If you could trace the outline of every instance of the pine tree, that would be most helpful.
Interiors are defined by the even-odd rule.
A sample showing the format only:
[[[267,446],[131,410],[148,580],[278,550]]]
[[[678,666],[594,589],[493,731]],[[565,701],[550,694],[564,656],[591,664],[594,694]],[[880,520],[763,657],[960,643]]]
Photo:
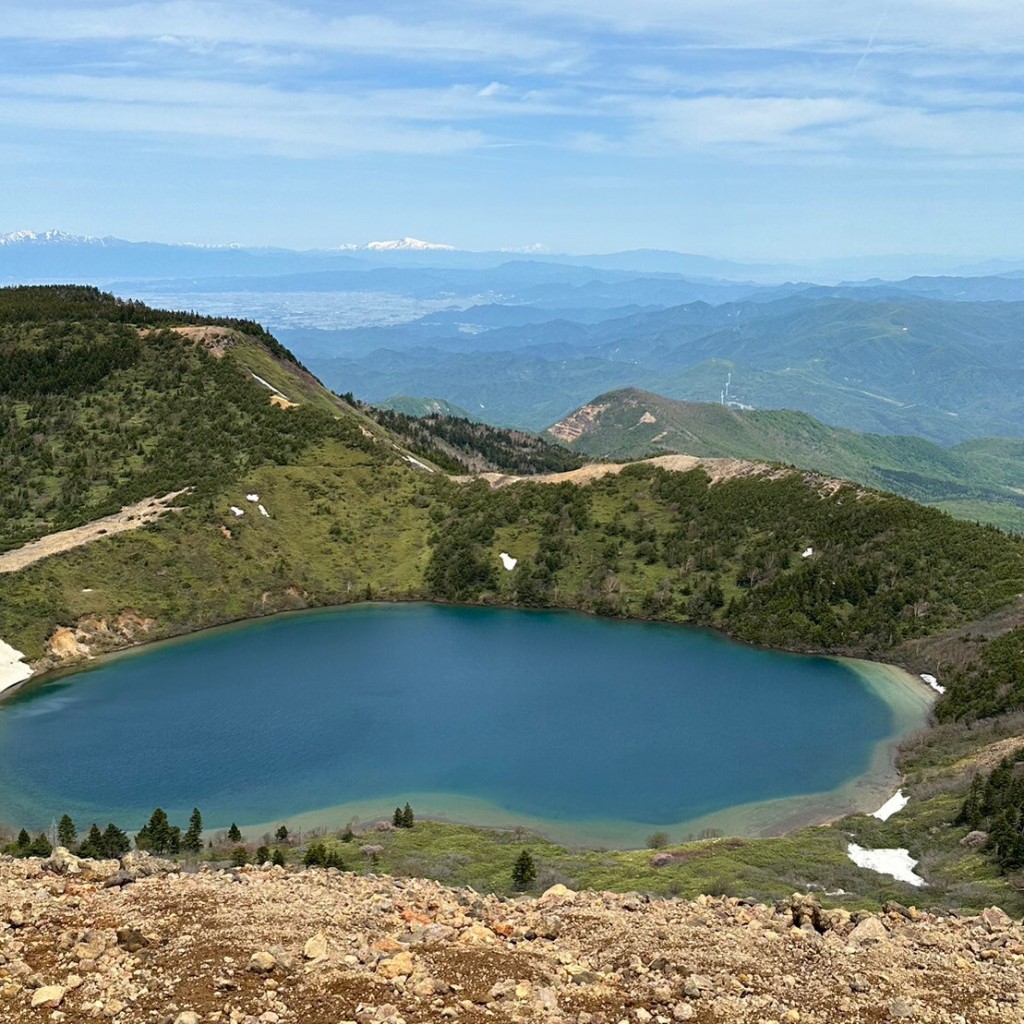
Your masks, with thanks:
[[[276,831],[275,835],[277,842],[285,842],[288,840],[289,830],[285,825],[280,825]]]
[[[32,841],[30,835],[26,829],[22,828],[19,833],[17,839],[17,846],[21,849],[26,849],[30,846]]]
[[[176,852],[176,848],[180,843],[180,829],[170,827],[167,813],[158,807],[154,811],[149,821],[136,836],[136,845],[138,849],[154,853]]]
[[[414,826],[414,816],[413,811],[409,803],[406,803],[401,815],[402,817],[402,827],[410,829]]]
[[[271,856],[269,847],[265,845],[261,845],[256,851],[254,858],[254,863],[261,865],[271,860]]]
[[[512,868],[512,882],[517,889],[524,889],[537,878],[536,864],[528,850],[523,849]]]
[[[404,827],[404,823],[403,812],[401,808],[396,806],[393,814],[392,823],[396,828]]]
[[[279,849],[275,847],[271,859],[273,865],[284,867],[285,865],[285,858],[283,852]]]
[[[108,858],[119,858],[130,850],[131,843],[126,833],[111,821],[104,830],[101,841],[103,853]]]
[[[241,845],[237,845],[232,851],[231,860],[233,866],[240,867],[248,863],[248,852],[245,847]]]
[[[181,845],[184,850],[188,852],[198,854],[202,849],[202,832],[203,828],[201,815],[198,808],[194,808],[189,820],[189,827],[182,840]]]
[[[82,843],[78,851],[78,856],[101,860],[104,856],[103,837],[97,824],[93,823],[90,828],[86,838]]]
[[[48,857],[52,851],[53,847],[49,840],[44,833],[40,833],[28,848],[30,856],[44,857]]]
[[[242,839],[241,833],[236,823],[232,822],[227,834],[228,841],[240,843]]]
[[[69,815],[64,814],[58,824],[57,833],[59,845],[67,849],[71,849],[77,837],[77,829]]]

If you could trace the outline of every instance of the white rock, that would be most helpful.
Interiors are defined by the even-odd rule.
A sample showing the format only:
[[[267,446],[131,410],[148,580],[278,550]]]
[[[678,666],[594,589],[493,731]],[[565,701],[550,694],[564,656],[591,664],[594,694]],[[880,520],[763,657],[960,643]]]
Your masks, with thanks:
[[[505,552],[501,552],[500,555],[504,568],[509,571],[513,570],[517,564],[518,560]]]

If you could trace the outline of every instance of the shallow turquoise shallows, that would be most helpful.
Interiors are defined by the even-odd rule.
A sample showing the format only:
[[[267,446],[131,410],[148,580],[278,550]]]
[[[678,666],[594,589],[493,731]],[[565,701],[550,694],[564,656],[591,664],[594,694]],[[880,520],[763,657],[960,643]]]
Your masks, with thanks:
[[[81,825],[111,821],[136,830],[158,804],[183,826],[196,805],[209,825],[310,821],[313,811],[340,826],[351,811],[388,816],[395,803],[410,800],[417,810],[498,824],[522,823],[564,834],[634,837],[641,829],[698,821],[731,807],[837,790],[870,770],[879,748],[897,732],[892,707],[852,667],[837,661],[746,648],[704,631],[559,613],[412,605],[354,607],[297,614],[213,631],[109,660],[96,669],[31,687],[0,705],[0,822],[41,828],[66,811]]]

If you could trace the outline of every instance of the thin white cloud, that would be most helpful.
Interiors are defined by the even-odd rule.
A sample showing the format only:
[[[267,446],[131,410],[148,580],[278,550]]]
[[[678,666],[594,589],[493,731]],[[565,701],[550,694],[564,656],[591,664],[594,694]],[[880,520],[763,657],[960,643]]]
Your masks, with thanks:
[[[0,21],[0,38],[57,42],[78,41],[133,41],[193,49],[214,46],[304,50],[387,56],[402,59],[453,62],[496,60],[527,66],[550,61],[561,63],[573,60],[574,45],[522,31],[499,31],[473,19],[442,21],[431,18],[403,22],[376,14],[318,14],[307,7],[256,0],[237,0],[233,3],[175,1],[109,5],[38,4],[8,11]]]

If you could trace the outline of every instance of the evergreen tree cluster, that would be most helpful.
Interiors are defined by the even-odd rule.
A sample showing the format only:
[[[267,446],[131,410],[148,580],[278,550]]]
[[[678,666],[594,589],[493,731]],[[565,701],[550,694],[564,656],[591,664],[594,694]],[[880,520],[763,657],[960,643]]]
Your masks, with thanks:
[[[975,830],[988,831],[987,847],[1003,873],[1009,873],[1024,869],[1024,745],[1014,753],[1004,758],[987,776],[977,775],[973,780],[956,822]]]
[[[414,813],[409,803],[406,803],[403,809],[396,806],[391,823],[397,828],[402,828],[411,829],[414,825]]]
[[[324,842],[315,842],[310,844],[303,858],[303,864],[308,867],[335,868],[339,870],[347,870],[344,860],[340,852],[334,848],[329,849]]]

